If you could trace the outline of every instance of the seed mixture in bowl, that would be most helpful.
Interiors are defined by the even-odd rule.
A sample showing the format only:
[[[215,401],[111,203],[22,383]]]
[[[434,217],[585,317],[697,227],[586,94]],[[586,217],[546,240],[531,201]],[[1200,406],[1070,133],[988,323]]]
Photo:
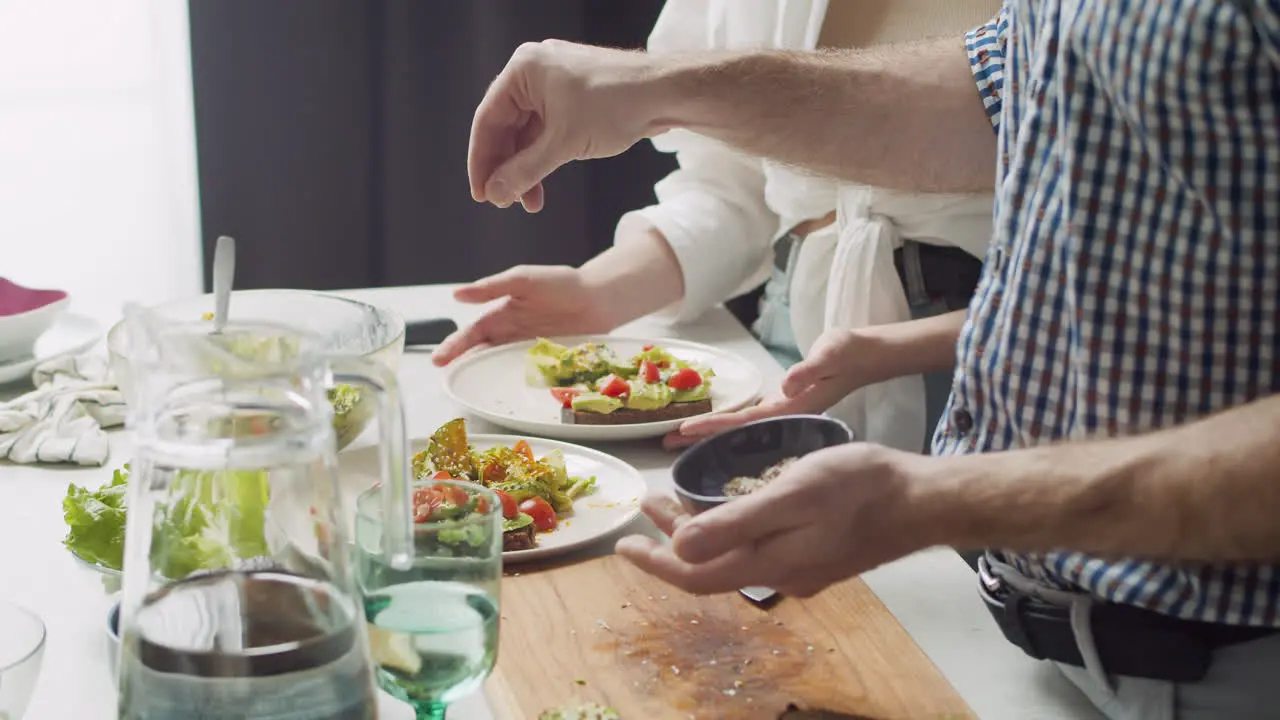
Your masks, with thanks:
[[[748,495],[761,489],[778,477],[782,471],[799,458],[792,456],[784,459],[768,467],[758,476],[741,476],[733,478],[724,485],[722,493],[727,497],[738,497]]]

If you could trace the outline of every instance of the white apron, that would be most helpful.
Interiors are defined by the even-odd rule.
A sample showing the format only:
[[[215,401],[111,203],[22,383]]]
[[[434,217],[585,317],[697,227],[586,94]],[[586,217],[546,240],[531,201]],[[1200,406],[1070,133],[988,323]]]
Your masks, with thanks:
[[[851,329],[912,319],[904,288],[893,263],[893,253],[906,238],[920,242],[958,246],[981,261],[990,239],[993,207],[991,195],[913,195],[853,186],[839,187],[836,224],[805,238],[797,258],[796,277],[825,278],[825,282],[793,282],[790,301],[793,330],[800,350],[806,355],[821,332],[835,328]],[[919,375],[898,378],[857,390],[829,410],[829,414],[846,422],[860,439],[916,453],[925,434],[926,403],[923,379]],[[945,243],[932,238],[947,238]]]

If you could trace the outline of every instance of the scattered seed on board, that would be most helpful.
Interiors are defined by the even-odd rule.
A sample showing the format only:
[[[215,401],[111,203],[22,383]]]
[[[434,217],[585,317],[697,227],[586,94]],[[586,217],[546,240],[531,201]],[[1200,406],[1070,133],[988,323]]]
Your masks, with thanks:
[[[773,656],[774,655],[777,656],[781,654],[781,651],[776,649],[772,651]]]
[[[810,645],[811,646],[807,646],[807,652],[811,653],[814,652],[814,647]]]
[[[690,624],[694,625],[698,625],[699,623],[699,621],[695,619],[690,621]]]
[[[732,689],[726,689],[722,691],[724,695],[728,696],[732,696],[736,695],[736,690]]]
[[[631,607],[631,603],[630,602],[626,602],[621,605],[622,609],[625,609]]]
[[[674,674],[678,675],[681,673],[680,672],[679,668],[673,665],[670,667]]]
[[[734,687],[737,688],[741,688],[745,686],[744,682],[740,680],[735,680],[734,683]]]

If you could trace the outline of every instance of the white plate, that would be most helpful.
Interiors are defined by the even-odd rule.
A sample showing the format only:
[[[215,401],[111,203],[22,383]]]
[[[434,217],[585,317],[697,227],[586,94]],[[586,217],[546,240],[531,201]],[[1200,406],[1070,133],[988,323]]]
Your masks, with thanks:
[[[541,457],[558,448],[565,456],[567,471],[572,476],[596,477],[595,492],[575,500],[573,514],[563,517],[555,531],[537,534],[537,546],[529,550],[503,552],[503,562],[509,564],[544,558],[569,552],[607,537],[632,522],[639,514],[639,503],[646,490],[646,484],[637,469],[618,458],[592,449],[551,440],[513,436],[480,434],[468,436],[469,443],[479,451],[500,445],[511,446],[523,438],[528,441],[536,457]],[[367,447],[339,454],[340,484],[345,508],[354,516],[356,498],[380,478],[378,447]],[[428,440],[411,441],[413,454],[427,447]]]
[[[576,425],[561,423],[561,407],[550,394],[548,388],[529,386],[526,381],[526,354],[535,341],[524,341],[488,349],[459,359],[451,364],[444,377],[444,391],[457,403],[477,416],[519,432],[576,441],[632,440],[661,436],[678,429],[685,418],[658,422],[615,425]],[[757,399],[764,380],[754,365],[739,356],[710,346],[671,339],[638,339],[605,335],[555,338],[556,342],[569,346],[587,342],[605,343],[620,356],[628,357],[640,352],[645,345],[653,344],[668,350],[679,359],[711,368],[715,373],[711,383],[712,411],[716,412],[741,408]]]
[[[69,313],[64,313],[59,315],[50,328],[41,335],[36,341],[31,355],[15,361],[0,364],[0,385],[22,381],[29,381],[36,366],[44,362],[63,355],[84,352],[98,342],[103,336],[103,328],[97,321],[85,316]]]

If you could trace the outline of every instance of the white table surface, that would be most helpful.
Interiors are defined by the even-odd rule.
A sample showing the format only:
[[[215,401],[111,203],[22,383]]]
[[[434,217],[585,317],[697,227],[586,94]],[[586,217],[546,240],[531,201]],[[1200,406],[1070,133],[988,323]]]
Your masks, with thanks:
[[[68,482],[97,487],[130,455],[128,433],[113,432],[113,456],[105,468],[0,465],[0,598],[20,603],[41,613],[49,629],[43,670],[26,717],[32,720],[103,720],[116,717],[114,679],[107,670],[105,626],[106,599],[96,575],[76,565],[60,543],[65,532],[60,504]],[[951,550],[934,548],[868,573],[863,578],[982,720],[1093,720],[1101,717],[1074,687],[1050,666],[1031,660],[1004,640],[976,594],[973,572]],[[715,345],[748,358],[764,372],[767,388],[775,384],[782,371],[764,349],[725,310],[715,310],[696,323],[673,328],[643,319],[619,331],[631,335],[680,338]],[[407,406],[407,426],[410,437],[422,437],[459,412],[440,391],[439,374],[425,352],[408,350],[399,372]],[[466,324],[481,310],[453,302],[447,285],[350,291],[344,294],[392,308],[409,319],[447,316]],[[598,446],[635,465],[653,490],[670,488],[669,468],[674,456],[651,443],[612,443]],[[449,715],[456,720],[488,720],[492,715],[482,697],[476,696],[456,705]],[[118,304],[75,309],[110,323],[119,317]],[[386,699],[384,718],[412,718],[406,707]],[[7,398],[22,388],[0,388],[0,398]],[[605,542],[588,553],[609,552],[612,542]],[[633,530],[653,531],[644,519]],[[355,446],[372,442],[366,435]]]

